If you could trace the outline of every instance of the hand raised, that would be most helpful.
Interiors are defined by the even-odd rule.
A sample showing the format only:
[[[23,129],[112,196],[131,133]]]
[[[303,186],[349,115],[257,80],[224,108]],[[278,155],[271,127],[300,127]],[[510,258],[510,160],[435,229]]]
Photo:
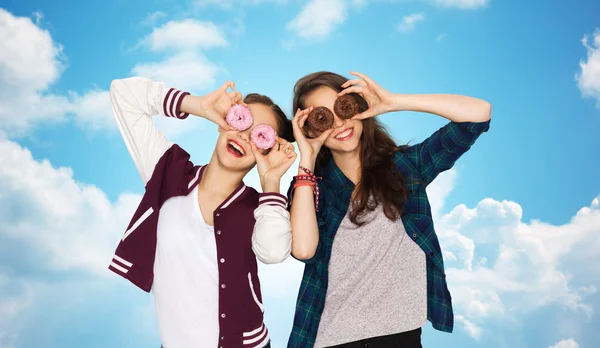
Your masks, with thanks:
[[[369,108],[365,111],[354,116],[353,119],[357,119],[359,120],[377,116],[392,110],[393,98],[393,94],[379,85],[366,75],[358,72],[349,73],[360,78],[349,80],[342,85],[343,90],[337,95],[339,96],[350,93],[356,93],[362,96],[367,101]]]

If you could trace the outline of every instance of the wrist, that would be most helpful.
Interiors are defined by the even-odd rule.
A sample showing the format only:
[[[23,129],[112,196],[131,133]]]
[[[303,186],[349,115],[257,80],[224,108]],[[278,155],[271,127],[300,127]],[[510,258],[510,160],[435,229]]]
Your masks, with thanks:
[[[280,179],[265,179],[261,184],[263,191],[263,193],[270,192],[274,192],[279,193],[280,189]]]
[[[204,98],[201,96],[186,95],[182,101],[181,106],[181,111],[187,113],[202,117],[205,115],[203,106]]]
[[[303,167],[311,171],[315,171],[314,170],[316,159],[312,157],[308,157],[310,158],[301,158],[299,164],[299,166]],[[304,171],[303,170],[299,168],[299,172],[304,173]]]

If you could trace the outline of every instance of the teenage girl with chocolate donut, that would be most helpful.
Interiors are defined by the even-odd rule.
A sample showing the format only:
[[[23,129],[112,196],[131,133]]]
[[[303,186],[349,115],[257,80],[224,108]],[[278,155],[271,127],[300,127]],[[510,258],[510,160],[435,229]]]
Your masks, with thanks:
[[[295,317],[288,347],[364,347],[377,348],[400,347],[421,347],[421,328],[428,319],[436,330],[451,332],[454,324],[451,297],[447,287],[441,250],[434,228],[426,188],[438,174],[451,168],[489,126],[491,107],[487,101],[458,95],[425,95],[393,94],[362,73],[350,73],[357,78],[352,80],[331,72],[318,72],[301,78],[295,85],[293,102],[296,113],[292,123],[301,158],[298,172],[288,192],[292,227],[292,256],[306,263],[297,301]],[[411,146],[398,146],[375,116],[389,112],[409,110],[430,113],[446,118],[449,122],[422,142]]]
[[[243,99],[231,81],[205,96],[194,96],[141,76],[112,81],[110,92],[111,102],[121,134],[144,183],[145,193],[126,231],[120,240],[109,269],[145,291],[153,294],[162,345],[166,348],[227,347],[270,347],[270,338],[263,320],[264,311],[257,269],[257,258],[264,263],[280,263],[289,256],[291,248],[291,228],[285,197],[278,193],[280,179],[297,157],[293,146],[285,138],[292,139],[290,122],[280,108],[264,95],[250,94]],[[156,127],[152,116],[158,114],[182,120],[192,114],[216,123],[219,127],[219,136],[209,163],[202,166],[193,164],[188,153],[165,137]],[[243,178],[257,164],[263,193],[244,185]]]

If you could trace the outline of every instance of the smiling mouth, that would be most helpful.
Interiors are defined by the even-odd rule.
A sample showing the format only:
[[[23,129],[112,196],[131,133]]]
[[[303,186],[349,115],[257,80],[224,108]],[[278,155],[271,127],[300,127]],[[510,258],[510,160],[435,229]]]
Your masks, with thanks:
[[[227,145],[227,149],[229,153],[230,153],[234,156],[239,158],[243,157],[247,154],[246,153],[242,146],[238,143],[232,140],[230,140]]]
[[[334,138],[338,140],[344,141],[349,139],[353,136],[354,130],[353,128],[349,128],[337,134]]]

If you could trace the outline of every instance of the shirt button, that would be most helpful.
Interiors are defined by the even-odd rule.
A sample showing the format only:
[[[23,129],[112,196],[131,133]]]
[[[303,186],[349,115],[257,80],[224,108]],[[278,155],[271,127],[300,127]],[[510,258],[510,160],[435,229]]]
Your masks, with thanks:
[[[417,236],[417,234],[413,234],[413,238],[416,238]]]
[[[226,314],[222,313],[224,314],[221,314],[221,318],[226,318]]]
[[[216,213],[216,216],[219,217],[220,215],[220,213]]]
[[[219,231],[218,229],[217,234],[220,235],[221,233],[220,229]]]
[[[223,259],[222,257],[220,260],[221,263],[224,263],[225,261],[224,257]]]
[[[221,340],[224,340],[224,336],[221,336]]]
[[[226,288],[226,284],[222,284],[221,287],[221,288],[225,289]]]

